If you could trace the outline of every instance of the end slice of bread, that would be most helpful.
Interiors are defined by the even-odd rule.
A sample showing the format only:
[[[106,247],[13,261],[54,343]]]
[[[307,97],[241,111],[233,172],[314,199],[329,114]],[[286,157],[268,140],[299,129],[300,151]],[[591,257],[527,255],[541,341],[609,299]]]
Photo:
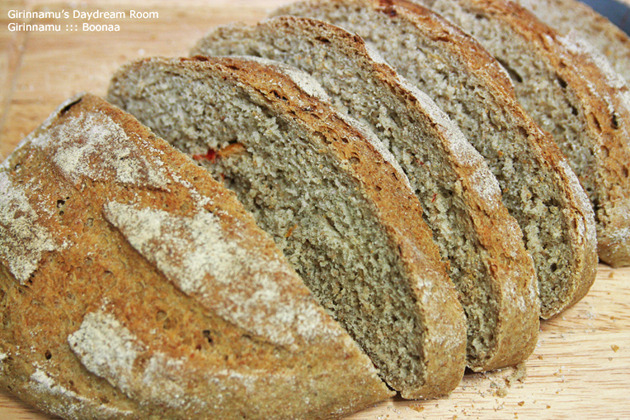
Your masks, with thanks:
[[[366,43],[381,54],[408,81],[427,93],[446,112],[485,159],[500,184],[503,202],[518,222],[524,234],[525,244],[534,261],[538,277],[542,317],[547,318],[566,309],[585,295],[594,280],[597,261],[594,215],[586,194],[550,136],[542,131],[515,101],[512,84],[506,71],[478,42],[444,19],[427,9],[407,1],[343,0],[334,1],[316,0],[289,5],[273,13],[317,17],[337,24],[364,37]]]
[[[391,395],[368,358],[317,302],[268,235],[261,231],[233,194],[211,178],[202,168],[160,139],[130,115],[88,93],[66,102],[38,129],[28,136],[0,167],[0,321],[0,386],[50,414],[71,418],[135,419],[140,418],[327,418],[357,411]]]
[[[246,58],[199,58],[177,60],[151,59],[133,63],[118,71],[110,85],[109,98],[135,115],[171,143],[197,160],[236,194],[248,209],[253,212],[259,225],[269,232],[319,300],[360,344],[373,361],[388,384],[407,398],[431,397],[447,393],[455,387],[461,378],[465,364],[465,328],[462,310],[422,215],[420,204],[410,189],[406,176],[374,135],[354,124],[325,101],[327,95],[316,82],[297,69]]]
[[[456,286],[467,317],[468,333],[468,366],[475,370],[488,370],[514,365],[526,359],[533,350],[536,343],[540,314],[535,272],[531,258],[525,249],[519,227],[502,203],[498,184],[485,162],[443,112],[423,93],[413,87],[365,45],[362,39],[336,26],[307,18],[281,17],[265,21],[253,27],[231,25],[212,32],[199,42],[193,53],[208,55],[252,55],[280,61],[295,66],[308,73],[319,82],[329,95],[333,104],[369,127],[388,147],[408,177],[412,188],[423,206],[423,215],[439,247],[442,258],[449,262],[449,275]]]

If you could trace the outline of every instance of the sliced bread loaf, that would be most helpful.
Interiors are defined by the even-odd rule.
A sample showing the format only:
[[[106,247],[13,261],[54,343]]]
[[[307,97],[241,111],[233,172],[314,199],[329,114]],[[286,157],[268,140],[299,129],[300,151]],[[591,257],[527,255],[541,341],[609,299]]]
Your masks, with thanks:
[[[376,62],[360,38],[338,27],[319,21],[301,18],[282,17],[265,21],[254,27],[231,25],[212,32],[199,42],[193,53],[208,55],[252,55],[280,61],[297,67],[313,76],[329,94],[333,104],[367,125],[381,139],[401,165],[422,205],[424,218],[432,231],[442,257],[450,263],[449,273],[458,290],[467,317],[468,335],[468,366],[476,370],[487,370],[513,365],[525,360],[534,349],[538,331],[539,305],[535,272],[531,258],[525,250],[520,229],[501,202],[499,187],[483,159],[465,139],[461,133],[427,96],[399,78],[395,71],[381,60]]]
[[[320,86],[297,69],[241,58],[200,58],[171,60],[157,58],[134,62],[118,71],[110,84],[109,98],[135,115],[178,148],[189,154],[236,193],[245,206],[253,212],[260,226],[270,233],[319,300],[362,346],[389,385],[408,398],[431,397],[451,391],[461,378],[465,364],[465,328],[463,314],[429,231],[422,219],[421,207],[399,166],[373,135],[356,125],[329,105]]]
[[[293,4],[274,13],[313,16],[330,21],[359,34],[409,81],[432,97],[436,102],[462,130],[468,139],[484,157],[501,186],[503,202],[519,223],[523,232],[527,249],[533,257],[538,277],[543,318],[557,314],[584,296],[594,280],[597,260],[593,213],[585,193],[551,138],[538,127],[516,102],[509,78],[498,62],[472,38],[428,9],[402,1],[349,0],[327,1],[320,0]]]
[[[523,8],[512,2],[501,0],[429,0],[425,2],[473,35],[504,65],[513,78],[517,99],[542,128],[550,132],[570,163],[588,194],[595,211],[599,258],[613,266],[630,265],[630,94],[626,85],[605,61],[591,54],[588,47],[576,39],[569,37],[562,37]]]
[[[583,2],[575,0],[517,0],[518,3],[536,15],[536,17],[563,35],[574,32],[593,46],[608,59],[615,71],[625,79],[626,83],[630,83],[630,37],[623,31]]]
[[[67,418],[327,418],[358,410],[391,395],[369,360],[341,327],[323,310],[267,234],[261,231],[233,194],[211,178],[208,173],[137,122],[134,118],[91,94],[65,102],[40,128],[27,137],[0,167],[0,323],[0,385],[44,411]]]

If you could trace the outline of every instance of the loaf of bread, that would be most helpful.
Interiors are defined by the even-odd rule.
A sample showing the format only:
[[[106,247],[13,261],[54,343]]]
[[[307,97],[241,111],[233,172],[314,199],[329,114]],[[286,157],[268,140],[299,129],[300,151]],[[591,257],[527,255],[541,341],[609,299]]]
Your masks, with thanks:
[[[516,2],[536,15],[536,17],[551,27],[562,35],[567,35],[572,32],[576,33],[579,37],[590,44],[608,59],[615,71],[625,79],[626,84],[630,83],[630,37],[606,18],[598,13],[582,1],[574,0],[517,0]]]
[[[87,93],[66,101],[0,165],[0,387],[48,413],[68,418],[328,418],[344,416],[399,393],[404,398],[430,398],[447,394],[459,383],[466,365],[479,371],[524,361],[536,343],[538,316],[551,317],[583,298],[595,278],[597,230],[600,259],[612,265],[630,265],[630,97],[627,86],[598,54],[546,11],[551,0],[519,0],[561,31],[555,32],[517,4],[504,0],[313,0],[284,7],[273,13],[321,18],[277,17],[252,27],[232,25],[215,30],[196,45],[194,53],[245,56],[139,60],[118,70],[111,82],[108,99],[135,116]],[[626,42],[589,13],[587,34],[600,30]],[[602,52],[617,61],[620,71],[628,70],[622,55]],[[430,6],[464,28],[469,34],[424,6]]]
[[[444,259],[450,263],[449,275],[456,286],[467,317],[467,339],[468,366],[475,370],[488,370],[513,365],[525,360],[534,349],[539,325],[539,303],[535,273],[531,258],[525,249],[520,228],[503,205],[498,185],[484,160],[467,141],[458,129],[427,95],[412,87],[389,66],[371,52],[362,39],[340,28],[321,21],[291,17],[281,17],[265,21],[253,27],[232,25],[218,28],[199,41],[192,54],[213,55],[253,55],[281,61],[307,72],[326,90],[333,104],[367,125],[384,143],[401,165],[422,205],[424,216]]]
[[[253,213],[260,227],[270,233],[311,290],[368,354],[388,384],[406,398],[426,398],[445,394],[454,388],[461,378],[465,364],[465,324],[455,289],[449,281],[430,232],[423,220],[421,207],[399,166],[374,135],[334,109],[327,101],[326,94],[314,80],[297,69],[259,59],[198,57],[191,59],[148,59],[135,62],[121,68],[112,79],[108,96],[111,101],[132,113],[173,145],[195,158],[237,195],[246,208]]]
[[[611,69],[609,64],[591,53],[590,48],[578,39],[561,36],[525,9],[507,0],[424,0],[423,2],[460,26],[472,35],[506,67],[513,80],[517,97],[524,108],[544,129],[550,132],[578,176],[590,199],[595,211],[599,258],[612,266],[630,265],[630,106],[630,92],[621,78]]]
[[[322,309],[266,233],[261,231],[233,194],[212,179],[207,172],[146,129],[131,116],[93,96],[85,94],[63,104],[40,128],[27,137],[0,168],[0,324],[0,386],[48,413],[74,419],[97,418],[209,418],[330,418],[357,410],[393,395],[378,377],[376,369],[341,327]]]
[[[292,4],[273,13],[312,16],[332,22],[359,34],[411,83],[431,96],[436,102],[462,130],[467,138],[484,157],[500,184],[504,204],[518,221],[523,232],[526,246],[534,261],[538,277],[542,317],[547,318],[562,311],[583,297],[594,280],[597,260],[594,218],[592,208],[582,188],[551,138],[538,127],[516,102],[511,82],[502,67],[479,43],[428,9],[404,1],[348,0],[330,1],[316,0]]]

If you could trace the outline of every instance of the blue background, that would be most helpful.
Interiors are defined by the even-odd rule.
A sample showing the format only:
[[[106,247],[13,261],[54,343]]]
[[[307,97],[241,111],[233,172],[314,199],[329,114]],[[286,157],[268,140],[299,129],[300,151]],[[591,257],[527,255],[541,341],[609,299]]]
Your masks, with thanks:
[[[584,0],[582,1],[601,14],[605,16],[628,34],[630,35],[630,8],[622,3],[612,0]]]

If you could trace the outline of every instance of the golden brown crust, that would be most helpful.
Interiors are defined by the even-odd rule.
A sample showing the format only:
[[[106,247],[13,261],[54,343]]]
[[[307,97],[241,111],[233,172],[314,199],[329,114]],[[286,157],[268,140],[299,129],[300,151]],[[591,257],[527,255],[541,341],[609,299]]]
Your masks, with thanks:
[[[377,377],[370,361],[317,303],[267,235],[260,230],[231,193],[210,178],[205,171],[140,125],[133,117],[89,94],[64,106],[21,144],[0,168],[0,178],[10,198],[0,202],[2,215],[15,215],[15,223],[2,226],[2,235],[26,237],[21,251],[0,240],[2,255],[12,252],[33,264],[15,264],[3,257],[0,266],[0,318],[4,326],[0,334],[0,382],[3,387],[47,412],[73,418],[134,418],[155,415],[177,418],[243,416],[257,418],[333,417],[357,411],[392,394]],[[195,259],[205,238],[213,237],[213,246],[200,249],[234,259],[244,255],[249,262],[246,271],[224,272],[224,267]],[[256,296],[256,289],[267,282],[275,284],[281,294],[271,306]],[[34,238],[19,230],[21,220],[31,217],[42,228]],[[199,279],[186,268],[190,265],[201,267],[204,277]],[[156,219],[161,220],[157,236],[152,236]],[[248,315],[239,318],[236,314],[247,305]],[[286,318],[291,307],[295,318]],[[167,266],[155,256],[167,259]]]

